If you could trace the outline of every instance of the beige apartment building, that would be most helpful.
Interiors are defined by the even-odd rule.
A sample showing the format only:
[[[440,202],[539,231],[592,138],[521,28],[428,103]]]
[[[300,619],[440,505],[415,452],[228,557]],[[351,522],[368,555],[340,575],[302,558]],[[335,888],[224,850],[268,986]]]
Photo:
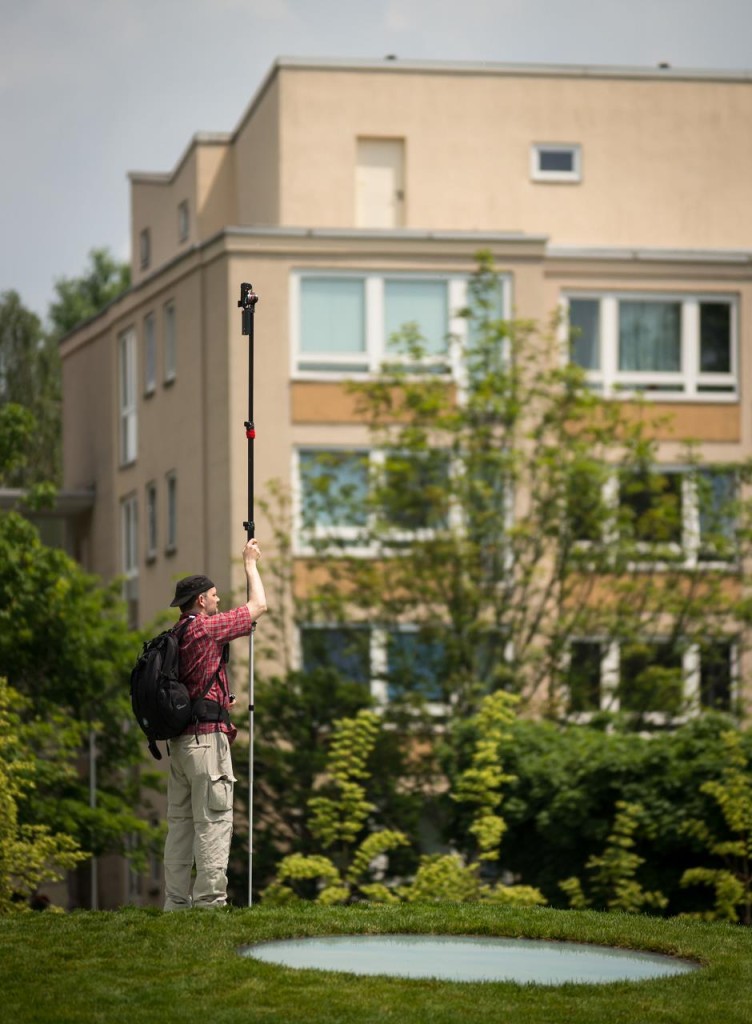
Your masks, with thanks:
[[[585,332],[584,366],[603,394],[636,388],[674,419],[661,443],[660,462],[676,464],[684,436],[700,437],[704,459],[715,464],[752,456],[752,178],[752,73],[686,72],[670,69],[280,59],[274,64],[233,132],[195,134],[172,171],[131,173],[133,284],[129,291],[62,341],[65,488],[95,494],[91,510],[78,526],[83,565],[106,578],[123,575],[134,622],[145,625],[168,606],[176,577],[207,571],[226,595],[242,581],[238,559],[245,537],[247,465],[248,351],[237,306],[241,282],[251,282],[259,297],[255,320],[256,495],[277,478],[297,494],[301,453],[369,444],[342,380],[371,374],[384,358],[390,330],[415,318],[440,349],[446,334],[464,330],[458,317],[478,250],[490,250],[502,277],[505,314],[545,320],[557,306],[571,306]],[[670,334],[672,356],[658,351],[635,362],[617,356],[624,308]],[[269,550],[270,527],[257,510],[256,533]],[[740,687],[739,665],[730,653],[728,690]]]

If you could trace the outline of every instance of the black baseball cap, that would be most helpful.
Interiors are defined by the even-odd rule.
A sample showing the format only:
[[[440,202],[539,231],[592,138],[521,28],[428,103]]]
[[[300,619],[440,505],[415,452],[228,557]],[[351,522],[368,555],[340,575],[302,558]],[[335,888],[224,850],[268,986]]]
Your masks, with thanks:
[[[215,585],[207,576],[201,575],[192,575],[179,580],[176,585],[175,595],[169,607],[175,607],[182,606],[201,594],[214,587]]]

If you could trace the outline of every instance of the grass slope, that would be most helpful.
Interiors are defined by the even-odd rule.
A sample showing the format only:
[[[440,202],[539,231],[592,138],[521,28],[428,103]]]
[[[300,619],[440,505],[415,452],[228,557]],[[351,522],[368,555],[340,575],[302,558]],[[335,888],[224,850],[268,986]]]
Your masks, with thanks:
[[[173,914],[127,909],[115,913],[29,914],[0,919],[0,1016],[12,1024],[114,1024],[159,1024],[189,1020],[225,1024],[256,1021],[284,1024],[329,1024],[369,1022],[556,1024],[698,1024],[713,1020],[725,1024],[752,1024],[752,930],[736,926],[587,912],[502,908],[467,904],[382,907],[364,904],[347,908],[241,909]],[[287,969],[237,956],[238,947],[252,942],[289,937],[341,934],[377,934],[394,932],[509,936],[586,942],[657,951],[701,961],[702,971],[645,982],[551,986],[406,980]]]

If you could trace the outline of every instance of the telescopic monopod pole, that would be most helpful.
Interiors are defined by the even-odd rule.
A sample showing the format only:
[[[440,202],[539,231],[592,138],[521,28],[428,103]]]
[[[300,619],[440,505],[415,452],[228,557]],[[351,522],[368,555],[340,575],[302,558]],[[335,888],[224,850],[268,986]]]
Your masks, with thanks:
[[[258,296],[253,292],[251,284],[242,282],[238,304],[242,311],[242,334],[249,338],[249,395],[248,418],[245,422],[245,430],[248,443],[248,519],[242,524],[250,541],[255,535],[254,510],[254,448],[255,434],[253,401],[254,397],[254,314]],[[254,638],[252,630],[249,640],[249,740],[248,847],[248,906],[252,906],[253,866],[253,820],[254,748]],[[247,599],[250,600],[250,583],[247,587]]]

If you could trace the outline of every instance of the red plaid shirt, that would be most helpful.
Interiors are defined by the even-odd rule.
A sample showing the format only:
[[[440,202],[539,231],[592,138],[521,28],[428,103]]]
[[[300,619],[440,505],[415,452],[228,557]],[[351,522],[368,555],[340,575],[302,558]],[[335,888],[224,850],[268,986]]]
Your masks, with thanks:
[[[199,698],[213,676],[215,680],[206,694],[206,698],[220,703],[222,707],[229,708],[229,687],[225,665],[222,661],[222,653],[224,645],[237,638],[251,633],[252,623],[250,612],[246,604],[225,612],[220,612],[213,615],[196,615],[185,629],[180,642],[180,679],[187,688],[192,701]],[[205,734],[220,731],[228,734],[231,743],[237,735],[236,726],[218,722],[200,722],[192,724],[183,734]],[[180,622],[192,616],[181,615]]]

